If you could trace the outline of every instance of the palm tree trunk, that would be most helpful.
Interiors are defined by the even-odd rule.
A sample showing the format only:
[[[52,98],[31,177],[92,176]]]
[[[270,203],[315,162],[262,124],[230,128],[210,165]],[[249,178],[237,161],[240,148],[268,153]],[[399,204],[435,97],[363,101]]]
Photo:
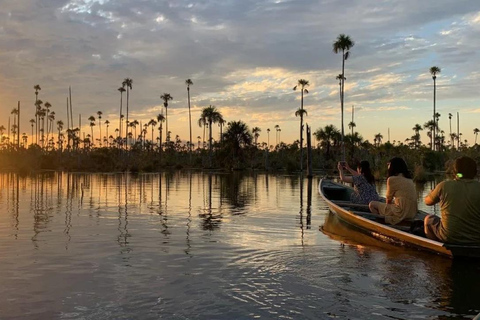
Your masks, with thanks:
[[[437,124],[436,115],[436,79],[434,79],[434,90],[433,97],[434,103],[433,101],[434,107],[433,105],[434,110],[433,113],[434,119],[433,138],[434,143],[433,148],[434,152],[436,149],[436,128]]]
[[[127,148],[128,137],[128,133],[129,117],[129,87],[127,84],[127,103],[126,122],[126,146]]]
[[[345,161],[345,156],[344,135],[344,84],[345,78],[344,74],[345,58],[345,50],[342,50],[342,77],[341,82],[342,80],[341,93],[341,134],[342,154],[342,161]]]
[[[300,169],[302,173],[303,171],[303,113],[302,111],[301,117],[300,132],[300,151],[301,155],[300,160]],[[304,91],[304,90],[302,86],[301,99],[301,109],[303,112],[303,107]]]
[[[210,118],[209,125],[209,163],[210,169],[212,166],[212,121]]]
[[[192,159],[192,130],[191,115],[191,111],[190,96],[190,92],[189,87],[187,87],[188,101],[189,117],[189,121],[190,139],[189,151],[190,155],[190,163]]]
[[[119,135],[121,139],[123,137],[122,132],[123,134],[122,125],[123,127],[122,120],[122,115],[123,99],[123,92],[121,92],[120,110],[119,119]]]
[[[165,107],[165,111],[166,111],[165,115],[166,129],[166,142],[169,142],[168,126],[168,107]]]

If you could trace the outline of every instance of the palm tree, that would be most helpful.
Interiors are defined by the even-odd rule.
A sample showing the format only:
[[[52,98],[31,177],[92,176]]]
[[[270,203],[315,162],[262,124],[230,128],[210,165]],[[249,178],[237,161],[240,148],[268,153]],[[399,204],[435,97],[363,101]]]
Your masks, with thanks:
[[[36,123],[35,119],[30,119],[30,121],[29,121],[31,125],[32,135],[32,146],[34,143],[34,130],[33,132],[34,128],[34,124]]]
[[[478,128],[475,128],[473,131],[475,135],[475,146],[477,143],[477,138],[478,134],[480,131]]]
[[[315,137],[325,149],[326,158],[329,159],[330,157],[330,151],[332,144],[336,145],[336,141],[340,138],[340,133],[338,129],[334,126],[332,125],[328,125],[324,128],[321,128],[316,130],[313,134]]]
[[[433,99],[433,120],[435,124],[433,127],[433,131],[432,133],[434,138],[436,136],[435,132],[436,126],[437,128],[436,111],[436,82],[437,74],[441,72],[441,70],[440,68],[436,66],[432,66],[429,71],[432,76],[433,82],[434,82]],[[432,149],[435,150],[435,146],[433,144]]]
[[[254,137],[254,143],[256,147],[257,145],[257,141],[260,134],[258,134],[262,131],[261,130],[259,127],[256,127],[252,128],[252,133]]]
[[[11,113],[14,117],[13,126],[15,127],[19,126],[17,124],[17,117],[19,113],[18,109],[16,108],[14,108],[11,112]],[[14,137],[12,143],[15,144],[15,138],[16,132],[15,130]]]
[[[342,53],[342,62],[341,85],[341,120],[342,150],[343,162],[345,159],[345,148],[343,144],[344,128],[344,91],[345,85],[344,87],[345,81],[345,61],[348,59],[350,50],[354,45],[354,41],[351,40],[350,37],[344,34],[340,34],[337,38],[333,45],[333,52],[337,54],[341,51]]]
[[[236,161],[241,159],[238,158],[241,154],[241,148],[247,147],[251,145],[253,140],[253,137],[248,127],[243,121],[239,120],[240,121],[232,121],[228,123],[226,131],[224,135],[224,140],[226,144],[232,148],[233,158],[234,156],[234,162],[238,162]]]
[[[155,126],[157,125],[157,121],[154,120],[156,119],[151,119],[148,123],[148,125],[152,127],[151,130],[151,136],[152,146],[154,143],[153,134]]]
[[[102,111],[97,111],[98,118],[99,124],[100,144],[100,148],[102,145],[102,138],[101,125],[101,121],[103,113]]]
[[[63,148],[63,140],[62,142],[61,137],[62,133],[61,132],[63,129],[64,124],[62,120],[58,120],[57,122],[58,138],[59,149],[62,150]],[[53,136],[53,131],[52,134]]]
[[[122,126],[123,126],[122,123],[123,115],[122,111],[123,101],[123,94],[126,90],[123,85],[122,87],[118,88],[118,90],[121,94],[120,106],[119,121],[119,135],[121,138],[123,133]]]
[[[221,120],[223,120],[223,118],[221,114],[217,109],[215,106],[208,106],[210,107],[205,107],[202,111],[201,118],[200,116],[199,122],[206,123],[208,124],[209,128],[209,149],[210,167],[212,164],[212,125],[213,123],[217,123]]]
[[[220,143],[223,143],[223,127],[226,122],[223,118],[223,115],[222,118],[218,123],[219,123],[220,131]]]
[[[420,131],[423,130],[422,126],[419,124],[415,124],[415,125],[412,129],[414,132],[415,133],[413,137],[414,139],[414,146],[417,150],[420,145]]]
[[[185,82],[185,83],[187,87],[188,102],[189,118],[190,139],[189,151],[190,153],[190,160],[191,160],[192,142],[192,131],[191,114],[190,95],[190,86],[194,84],[193,83],[191,79],[187,79]]]
[[[435,130],[435,123],[437,123],[433,120],[429,120],[431,121],[427,121],[423,126],[424,128],[429,130],[429,132],[427,134],[430,139],[430,147],[432,148],[433,143],[433,139],[434,135],[433,133]]]
[[[303,173],[303,117],[306,112],[304,113],[303,105],[304,97],[304,93],[307,95],[308,91],[305,87],[309,86],[309,81],[304,79],[299,79],[297,84],[293,89],[295,92],[299,86],[301,90],[301,106],[299,110],[295,113],[296,116],[300,115],[300,150],[301,154],[300,161],[300,169]]]
[[[274,127],[276,131],[276,147],[279,143],[278,138],[278,133],[280,129],[280,127],[278,124],[274,126]]]
[[[345,78],[344,78],[342,74],[340,74],[336,76],[336,80],[339,80],[339,90],[340,102],[342,102],[342,79],[345,80],[347,79]]]
[[[449,118],[449,123],[450,131],[449,136],[452,137],[452,125],[451,120],[453,116],[451,113],[448,114]],[[452,147],[453,145],[453,139],[452,141]]]
[[[383,135],[381,133],[377,133],[374,137],[374,140],[378,148],[379,145],[380,147],[381,141],[382,143]]]
[[[91,143],[93,144],[94,141],[93,128],[95,125],[95,120],[96,120],[94,116],[91,116],[87,119],[90,121],[91,133]]]
[[[109,127],[110,121],[107,119],[104,123],[106,126],[106,132],[107,144],[109,144],[108,140],[109,138],[109,134],[108,130],[109,132]]]
[[[353,136],[354,132],[354,128],[356,127],[356,123],[353,121],[351,121],[348,125],[348,127],[351,129],[351,133]]]
[[[269,140],[269,134],[271,130],[269,129],[271,128],[267,128],[267,149],[269,150],[270,149]]]
[[[38,84],[36,85],[34,85],[35,95],[36,96],[35,101],[35,109],[36,121],[35,123],[39,122],[38,121],[38,117],[36,111],[37,113],[38,107],[38,94],[41,89],[40,85]],[[36,142],[38,145],[38,133],[36,128],[37,135],[36,138]]]
[[[126,114],[126,126],[130,125],[129,124],[129,93],[131,89],[132,91],[133,80],[130,78],[125,78],[123,82],[122,83],[122,87],[126,87],[127,97],[127,104],[126,109],[127,107]]]
[[[170,139],[168,132],[168,101],[174,100],[173,99],[173,98],[169,93],[165,93],[159,97],[164,101],[165,113],[166,131],[167,135],[166,136],[166,141],[167,143]]]
[[[48,115],[47,122],[47,141],[49,141],[49,132],[52,132],[52,142],[53,140],[53,126],[55,118],[55,112],[53,111]],[[48,124],[49,122],[50,124],[50,125]]]
[[[298,117],[299,115],[301,120],[300,133],[300,149],[301,153],[300,160],[300,169],[302,173],[303,171],[303,117],[308,114],[306,110],[302,108],[300,108],[295,112],[295,116]]]
[[[162,113],[157,115],[157,122],[159,125],[159,146],[160,152],[162,149],[162,136],[163,122],[165,122],[165,117]]]

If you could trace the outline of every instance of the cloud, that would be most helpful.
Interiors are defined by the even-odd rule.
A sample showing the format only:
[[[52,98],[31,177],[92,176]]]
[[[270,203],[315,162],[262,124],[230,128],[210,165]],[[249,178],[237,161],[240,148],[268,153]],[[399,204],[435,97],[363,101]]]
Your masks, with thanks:
[[[225,1],[218,0],[192,1],[173,1],[53,0],[4,0],[0,9],[0,83],[2,87],[0,113],[6,115],[19,99],[33,110],[33,84],[42,84],[41,98],[52,103],[58,118],[65,117],[64,106],[69,85],[73,87],[75,112],[87,116],[103,109],[104,118],[117,116],[120,100],[118,88],[125,77],[135,79],[130,98],[132,115],[146,121],[161,111],[160,94],[170,92],[174,98],[169,109],[172,130],[182,131],[186,120],[186,100],[185,79],[190,78],[194,81],[191,91],[196,120],[202,107],[214,104],[227,116],[265,127],[277,122],[288,124],[295,133],[297,122],[293,113],[299,106],[299,92],[291,90],[300,78],[310,80],[309,94],[304,97],[309,121],[318,121],[319,125],[338,120],[339,88],[336,77],[341,71],[341,55],[332,53],[332,44],[339,33],[349,34],[356,41],[345,66],[346,78],[345,106],[355,105],[367,112],[381,111],[385,115],[401,111],[412,115],[415,109],[426,113],[431,109],[432,81],[427,69],[434,64],[440,66],[443,72],[437,77],[439,106],[442,111],[457,108],[470,111],[478,102],[479,76],[475,66],[479,60],[480,14],[476,0],[457,2],[446,0],[432,1],[392,1],[361,0],[344,5],[338,0],[275,1],[265,0]]]

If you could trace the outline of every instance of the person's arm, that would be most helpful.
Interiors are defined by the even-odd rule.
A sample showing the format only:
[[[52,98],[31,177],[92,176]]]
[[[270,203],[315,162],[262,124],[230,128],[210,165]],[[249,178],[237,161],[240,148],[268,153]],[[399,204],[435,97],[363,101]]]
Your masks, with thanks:
[[[345,182],[350,183],[354,182],[353,181],[352,177],[348,176],[345,176],[343,170],[343,166],[340,161],[339,163],[338,161],[337,167],[339,171],[340,179]]]
[[[391,180],[389,177],[387,180],[386,203],[388,204],[391,204],[393,202],[394,194],[394,190],[392,190],[391,184]]]
[[[360,175],[357,171],[352,169],[352,168],[349,167],[348,163],[345,163],[345,169],[349,171],[351,175],[352,174],[354,176],[358,176]]]
[[[434,205],[440,201],[440,195],[441,195],[444,183],[443,181],[436,186],[434,190],[433,190],[424,198],[424,202],[427,206],[431,206]]]

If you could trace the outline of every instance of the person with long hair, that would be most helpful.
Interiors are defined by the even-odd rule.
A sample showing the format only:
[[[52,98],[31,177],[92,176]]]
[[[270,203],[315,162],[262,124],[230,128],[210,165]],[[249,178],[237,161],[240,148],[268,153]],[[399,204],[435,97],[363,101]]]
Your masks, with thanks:
[[[371,171],[369,162],[364,160],[358,163],[356,171],[349,167],[348,163],[339,162],[337,166],[341,180],[348,183],[352,183],[354,187],[354,191],[351,195],[351,199],[352,203],[361,204],[368,204],[372,201],[378,201],[379,197],[375,187],[375,180],[373,175]],[[350,172],[351,176],[345,176],[343,169],[345,169]]]
[[[412,219],[416,215],[418,210],[416,189],[407,165],[403,159],[399,157],[394,157],[388,162],[387,181],[386,202],[373,201],[368,204],[371,212],[385,217],[385,222],[394,225],[405,219]]]
[[[441,218],[435,215],[428,215],[424,220],[424,230],[427,238],[443,242],[458,244],[463,244],[480,245],[480,232],[478,227],[480,226],[480,182],[476,179],[477,173],[477,164],[474,159],[464,156],[456,159],[453,166],[454,180],[441,181],[424,199],[425,204],[430,206],[440,202]]]

